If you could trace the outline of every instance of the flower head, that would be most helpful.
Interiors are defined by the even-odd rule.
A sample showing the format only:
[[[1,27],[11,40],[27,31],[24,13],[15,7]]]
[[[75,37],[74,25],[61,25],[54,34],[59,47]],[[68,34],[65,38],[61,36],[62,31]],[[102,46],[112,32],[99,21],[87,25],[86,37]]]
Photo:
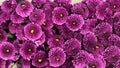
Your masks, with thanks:
[[[30,41],[25,41],[22,45],[22,47],[20,49],[20,55],[25,59],[30,60],[31,59],[31,55],[32,57],[36,51],[36,47],[34,43]]]
[[[30,40],[34,41],[38,39],[42,36],[42,32],[41,27],[37,24],[30,24],[32,23],[28,24],[24,27],[24,31],[25,37],[29,39]]]
[[[16,13],[22,17],[26,17],[30,15],[30,14],[33,10],[33,6],[30,2],[26,1],[21,1],[23,2],[20,2],[17,6],[15,10],[16,10]]]
[[[36,10],[35,10],[31,13],[29,17],[30,21],[38,24],[42,25],[45,20],[45,13],[42,11],[44,10],[38,9]]]
[[[13,58],[15,54],[15,50],[14,45],[8,42],[3,42],[0,47],[0,57],[5,60],[12,59]]]
[[[37,67],[43,67],[47,65],[48,64],[47,57],[47,56],[44,51],[38,51],[34,56],[32,60],[32,65],[36,66]]]
[[[84,20],[82,16],[81,15],[73,14],[69,16],[66,22],[66,26],[72,31],[76,31],[80,29],[81,29],[82,25],[83,27],[84,21]]]
[[[48,52],[50,66],[57,67],[61,66],[63,63],[64,65],[64,63],[66,59],[66,55],[63,50],[62,48],[56,47],[57,48],[52,48],[49,52],[49,54]]]
[[[68,15],[68,13],[66,9],[62,7],[58,7],[54,8],[54,9],[52,13],[53,17],[52,15],[53,24],[54,23],[58,25],[61,25],[65,23],[67,19]]]
[[[0,43],[3,43],[1,42],[7,41],[7,37],[8,37],[6,32],[4,30],[0,29]]]

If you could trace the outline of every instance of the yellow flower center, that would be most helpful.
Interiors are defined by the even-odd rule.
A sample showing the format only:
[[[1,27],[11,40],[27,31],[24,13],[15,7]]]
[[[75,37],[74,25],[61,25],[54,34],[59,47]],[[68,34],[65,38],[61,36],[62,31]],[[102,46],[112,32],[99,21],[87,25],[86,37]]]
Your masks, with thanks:
[[[95,47],[96,49],[100,48],[97,44]]]
[[[63,13],[60,13],[60,17],[63,17]]]
[[[55,41],[58,42],[60,41],[59,38],[56,38]]]
[[[8,53],[11,51],[8,49],[5,51]]]
[[[2,34],[3,33],[0,33],[0,37]]]
[[[13,27],[16,25],[13,23],[10,25]]]
[[[34,17],[37,17],[39,15],[35,14],[34,13]]]
[[[34,33],[34,29],[31,29],[30,32],[31,33],[33,34]]]
[[[94,64],[92,67],[93,68],[95,68]]]
[[[78,24],[76,22],[72,22],[73,26],[74,25]]]
[[[114,5],[113,8],[116,9],[117,7],[117,5]]]
[[[38,62],[41,63],[42,61],[42,59],[38,59]]]
[[[56,58],[56,61],[60,61],[60,58]]]
[[[31,50],[33,49],[28,49],[29,52],[33,51]]]
[[[23,7],[25,7],[25,4],[23,3],[20,5]]]
[[[43,25],[46,26],[46,22],[44,22]]]

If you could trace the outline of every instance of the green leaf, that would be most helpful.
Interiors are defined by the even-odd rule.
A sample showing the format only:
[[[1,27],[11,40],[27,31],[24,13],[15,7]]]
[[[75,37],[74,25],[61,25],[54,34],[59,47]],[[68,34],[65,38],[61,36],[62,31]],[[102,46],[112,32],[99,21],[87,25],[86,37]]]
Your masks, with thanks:
[[[14,35],[10,33],[8,33],[8,37],[10,38],[14,38]]]
[[[14,63],[11,67],[12,68],[16,68],[17,64],[18,63]]]

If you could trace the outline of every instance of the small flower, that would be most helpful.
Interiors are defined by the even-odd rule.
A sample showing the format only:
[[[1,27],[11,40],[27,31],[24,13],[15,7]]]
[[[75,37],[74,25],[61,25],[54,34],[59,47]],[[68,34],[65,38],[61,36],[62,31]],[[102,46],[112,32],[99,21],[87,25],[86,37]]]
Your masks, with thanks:
[[[26,17],[30,15],[30,14],[33,10],[33,6],[30,2],[26,1],[21,1],[23,2],[20,2],[17,6],[15,10],[17,14],[21,16],[22,17]]]
[[[37,24],[30,24],[32,23],[28,24],[24,27],[24,31],[25,37],[29,39],[30,40],[34,41],[38,39],[42,36],[42,32],[41,27]]]
[[[71,9],[72,13],[78,14],[82,16],[83,18],[87,18],[89,14],[89,11],[87,7],[84,3],[80,2],[82,3],[78,3],[74,4],[72,8]]]
[[[15,5],[11,4],[10,1],[4,1],[1,6],[2,11],[7,12],[5,13],[10,13],[15,7]]]
[[[8,42],[3,42],[0,47],[0,57],[5,60],[12,59],[13,58],[15,54],[15,50],[14,45]]]
[[[76,31],[80,29],[81,29],[82,25],[83,27],[84,21],[84,20],[82,16],[80,15],[75,14],[71,14],[68,18],[66,22],[66,26],[72,31]]]
[[[32,65],[36,66],[37,67],[43,67],[47,65],[48,64],[47,57],[47,56],[44,51],[38,51],[34,56],[32,60]]]
[[[112,10],[110,10],[110,4],[107,2],[102,2],[101,4],[97,5],[96,9],[96,13],[95,14],[98,19],[104,20],[107,16],[111,16],[112,14]]]
[[[29,17],[30,21],[38,24],[42,25],[45,19],[45,13],[42,11],[44,10],[38,9],[36,10],[35,10],[31,13]]]
[[[7,41],[7,37],[8,37],[6,32],[4,30],[0,29],[0,43]]]
[[[9,23],[8,28],[9,26],[9,31],[12,33],[16,33],[19,28],[21,25],[19,24],[13,23]]]
[[[49,52],[48,54],[49,58],[49,62],[50,66],[57,67],[61,66],[63,63],[64,65],[64,63],[66,59],[66,55],[63,50],[62,48],[56,47],[57,48],[52,48]]]
[[[60,35],[53,35],[52,37],[47,40],[49,41],[47,41],[50,48],[57,47],[63,47],[64,41],[63,37]]]
[[[52,15],[53,24],[54,23],[58,25],[61,25],[65,23],[67,19],[68,15],[68,13],[66,9],[62,7],[58,7],[54,8],[54,9],[52,13],[53,17]]]
[[[10,18],[13,23],[22,23],[24,19],[24,18],[14,12],[15,13],[12,13]]]
[[[20,49],[20,55],[25,59],[30,60],[31,59],[31,55],[32,57],[36,51],[36,47],[34,43],[30,41],[25,41],[22,45],[22,47]]]
[[[70,38],[72,39],[67,40],[64,45],[64,51],[65,51],[67,55],[72,56],[74,56],[80,51],[81,47],[81,42],[80,42],[76,39],[74,38]]]

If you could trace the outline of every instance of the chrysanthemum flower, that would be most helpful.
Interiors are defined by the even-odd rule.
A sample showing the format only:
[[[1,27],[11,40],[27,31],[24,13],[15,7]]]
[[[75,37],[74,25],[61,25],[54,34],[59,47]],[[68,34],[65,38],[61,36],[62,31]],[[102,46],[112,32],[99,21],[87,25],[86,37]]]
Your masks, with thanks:
[[[98,5],[97,5],[96,9],[96,13],[95,14],[97,18],[103,20],[108,16],[112,15],[112,10],[110,10],[110,4],[107,2],[103,2],[101,3]]]
[[[42,36],[42,32],[41,27],[37,24],[30,24],[32,23],[28,24],[24,27],[24,31],[25,37],[29,39],[30,40],[34,41],[38,39]]]
[[[105,68],[106,66],[106,64],[104,60],[99,58],[95,58],[95,59],[88,61],[88,63],[83,66],[86,68]],[[78,66],[78,68],[79,68],[79,67]]]
[[[67,55],[72,56],[74,56],[80,51],[81,47],[81,42],[80,42],[76,39],[74,38],[70,38],[72,39],[67,40],[64,45],[64,51],[65,51]]]
[[[7,37],[8,37],[6,32],[4,30],[0,29],[0,43],[3,43],[1,42],[7,41]]]
[[[53,24],[52,20],[51,20],[47,18],[45,18],[47,19],[43,22],[42,27],[44,30],[48,30],[52,28],[54,24]]]
[[[120,36],[120,22],[116,22],[118,23],[114,23],[114,28],[113,26],[115,34],[119,36]]]
[[[9,23],[9,24],[8,28],[9,26],[9,31],[12,33],[16,33],[19,28],[21,25],[19,24],[13,23]]]
[[[32,65],[36,66],[37,67],[43,67],[47,65],[48,65],[47,55],[46,55],[44,51],[38,51],[34,56],[32,60]]]
[[[54,8],[54,9],[52,13],[53,17],[52,15],[53,24],[54,23],[58,25],[61,25],[65,23],[67,19],[68,15],[68,13],[66,9],[62,7],[58,7]]]
[[[93,59],[94,59],[93,55],[88,53],[89,52],[87,52],[83,50],[82,50],[78,52],[76,56],[75,54],[75,57],[73,61],[72,61],[74,66],[76,67],[74,68],[80,68],[78,67],[82,66],[89,61]]]
[[[15,54],[15,50],[14,45],[8,42],[3,42],[0,47],[0,57],[5,60],[12,59],[13,58]]]
[[[10,19],[10,14],[5,12],[0,12],[0,22],[5,22]]]
[[[99,24],[95,27],[94,33],[96,36],[104,38],[105,36],[109,36],[112,32],[112,26],[109,24],[105,22],[103,22]]]
[[[60,35],[54,35],[50,38],[49,38],[47,42],[50,48],[57,47],[63,47],[64,43],[64,40],[62,36]]]
[[[30,15],[30,14],[33,10],[33,6],[30,2],[26,1],[21,1],[23,2],[20,2],[17,6],[15,10],[16,10],[16,13],[22,17],[26,17]]]
[[[66,22],[66,26],[72,31],[76,31],[80,29],[81,29],[82,25],[83,27],[84,21],[84,20],[82,16],[81,15],[73,14],[69,16]]]
[[[22,23],[24,19],[24,18],[17,14],[15,13],[17,12],[14,12],[12,13],[10,18],[13,23]]]
[[[36,51],[36,47],[34,43],[30,41],[25,41],[22,45],[22,47],[20,49],[20,55],[25,59],[30,60],[32,58],[30,57],[34,55]]]
[[[15,8],[15,5],[10,3],[10,1],[4,1],[1,6],[2,11],[9,13]]]
[[[107,2],[111,4],[110,5],[111,10],[117,12],[115,11],[120,11],[120,6],[119,8],[120,4],[119,0],[117,0],[113,1],[115,0],[110,0]]]
[[[82,16],[83,18],[87,18],[89,14],[89,11],[87,7],[84,3],[80,2],[82,3],[78,3],[74,4],[72,8],[71,9],[72,13],[78,14]]]
[[[45,20],[45,13],[42,11],[44,10],[38,9],[36,10],[35,10],[31,13],[29,17],[30,21],[38,24],[42,25]]]
[[[63,50],[62,48],[56,47],[57,48],[52,48],[49,52],[48,54],[49,58],[49,62],[50,66],[57,67],[61,66],[63,63],[64,65],[64,63],[66,59],[66,55]]]
[[[22,68],[30,68],[30,61],[27,60],[23,58],[22,59],[21,57],[20,62],[22,66]]]
[[[116,46],[111,46],[107,47],[104,51],[104,56],[103,54],[104,59],[108,62],[116,62],[120,59],[120,55],[119,52],[120,54],[120,49]]]

